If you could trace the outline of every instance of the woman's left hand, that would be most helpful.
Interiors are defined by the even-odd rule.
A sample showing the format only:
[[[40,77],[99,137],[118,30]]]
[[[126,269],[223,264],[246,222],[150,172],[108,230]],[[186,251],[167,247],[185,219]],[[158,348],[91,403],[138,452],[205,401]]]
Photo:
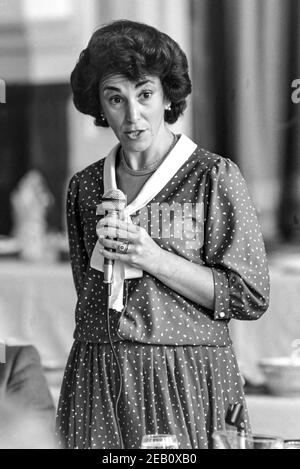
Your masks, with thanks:
[[[131,266],[148,272],[154,274],[161,261],[162,251],[163,251],[151,237],[145,229],[134,224],[130,221],[125,221],[111,215],[107,215],[98,222],[96,230],[99,240],[102,247],[100,251],[103,256],[109,259],[123,261]],[[120,252],[120,246],[125,248],[126,253]]]

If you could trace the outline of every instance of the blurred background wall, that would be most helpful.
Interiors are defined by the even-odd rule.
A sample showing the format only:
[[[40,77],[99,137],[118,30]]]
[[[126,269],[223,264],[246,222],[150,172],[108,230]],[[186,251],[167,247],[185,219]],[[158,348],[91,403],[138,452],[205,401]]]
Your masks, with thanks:
[[[265,237],[268,241],[281,240],[300,243],[300,107],[292,101],[292,82],[300,76],[300,2],[296,0],[191,0],[192,33],[192,47],[194,86],[194,137],[206,146],[232,158],[240,167],[246,179],[260,216]]]
[[[286,242],[297,245],[300,241],[300,188],[299,119],[300,105],[292,102],[292,81],[300,76],[300,27],[300,1],[293,0],[84,0],[0,0],[0,78],[6,82],[6,103],[0,104],[0,234],[9,235],[12,228],[10,195],[20,179],[29,169],[36,168],[43,174],[55,201],[49,215],[49,229],[64,230],[64,204],[66,185],[71,174],[105,155],[115,140],[112,131],[94,127],[92,118],[78,114],[72,104],[69,83],[69,77],[81,50],[85,47],[92,32],[100,25],[114,19],[126,18],[150,23],[173,36],[187,53],[193,80],[193,93],[184,117],[177,123],[174,130],[188,134],[204,147],[231,158],[239,164],[257,208],[267,245],[271,246]]]

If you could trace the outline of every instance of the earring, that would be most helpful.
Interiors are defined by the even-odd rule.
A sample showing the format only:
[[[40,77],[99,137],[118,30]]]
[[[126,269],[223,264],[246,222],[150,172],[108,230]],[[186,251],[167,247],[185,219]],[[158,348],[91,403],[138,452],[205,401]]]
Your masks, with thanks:
[[[170,103],[166,108],[167,111],[171,111],[171,108],[172,104]]]
[[[107,124],[107,121],[105,117],[104,113],[100,113],[100,119],[103,124]]]

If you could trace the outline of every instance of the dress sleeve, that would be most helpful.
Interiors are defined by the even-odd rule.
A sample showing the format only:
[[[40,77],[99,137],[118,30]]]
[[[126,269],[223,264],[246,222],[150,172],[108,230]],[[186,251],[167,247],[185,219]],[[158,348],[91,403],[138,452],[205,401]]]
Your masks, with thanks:
[[[79,178],[76,173],[71,180],[69,185],[67,197],[67,223],[69,243],[70,258],[75,287],[78,297],[83,286],[84,278],[88,265],[88,256],[85,248],[83,228],[81,222],[79,206]]]
[[[205,263],[212,268],[215,290],[215,298],[214,319],[228,319],[233,318],[243,320],[252,320],[257,319],[267,310],[269,303],[269,274],[264,244],[260,227],[257,218],[256,211],[250,198],[246,184],[237,165],[227,158],[220,158],[219,162],[214,165],[209,174],[207,185],[208,206],[205,231]]]

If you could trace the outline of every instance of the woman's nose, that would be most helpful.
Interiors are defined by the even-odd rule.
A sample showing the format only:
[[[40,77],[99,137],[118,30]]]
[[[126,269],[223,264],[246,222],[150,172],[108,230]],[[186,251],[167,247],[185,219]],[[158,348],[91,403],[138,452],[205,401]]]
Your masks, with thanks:
[[[131,123],[134,123],[138,121],[140,116],[140,112],[139,110],[138,103],[134,102],[128,102],[127,104],[126,115],[127,121]]]

